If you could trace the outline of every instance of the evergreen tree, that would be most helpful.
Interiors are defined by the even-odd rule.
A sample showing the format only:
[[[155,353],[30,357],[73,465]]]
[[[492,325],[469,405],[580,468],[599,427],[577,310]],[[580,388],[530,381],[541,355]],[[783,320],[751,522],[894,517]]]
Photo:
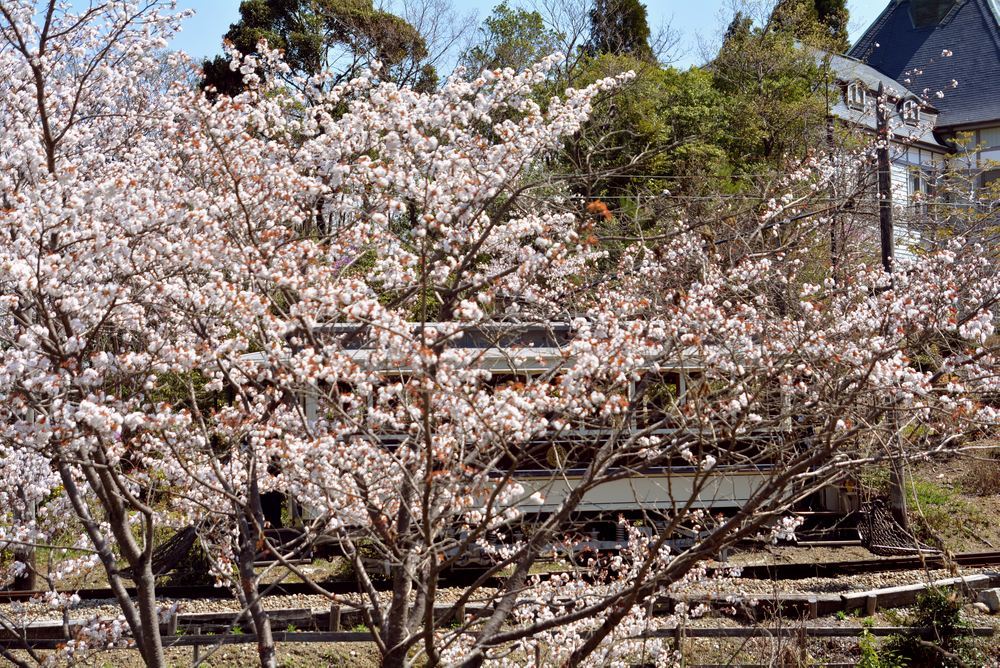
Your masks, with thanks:
[[[546,27],[544,19],[538,11],[510,8],[505,1],[495,7],[480,29],[480,40],[462,56],[461,62],[473,75],[487,68],[491,70],[510,67],[516,70],[522,70],[558,50],[561,36]]]
[[[435,86],[436,76],[432,67],[420,64],[427,55],[426,43],[416,29],[400,17],[374,7],[372,0],[242,0],[240,7],[240,20],[232,25],[224,37],[242,53],[252,55],[263,38],[270,47],[283,50],[286,61],[296,74],[314,74],[328,67],[340,71],[344,80],[378,60],[382,65],[384,75],[393,80],[426,89]],[[235,94],[243,88],[242,75],[230,70],[228,58],[220,56],[203,64],[203,87],[212,86],[223,94]]]
[[[769,23],[770,28],[789,33],[802,42],[839,53],[845,53],[849,47],[847,24],[849,15],[845,0],[779,0],[772,11]]]
[[[800,39],[790,31],[775,29],[774,19],[765,27],[755,26],[751,19],[738,12],[727,29],[722,47],[710,66],[714,77],[714,86],[726,100],[724,114],[727,131],[724,145],[735,174],[765,173],[788,157],[801,156],[825,141],[826,109],[823,84],[828,78],[814,52],[796,43]]]
[[[596,0],[589,16],[591,20],[590,51],[595,54],[602,53],[629,56],[652,63],[655,59],[650,43],[650,30],[648,24],[646,7],[638,0]]]

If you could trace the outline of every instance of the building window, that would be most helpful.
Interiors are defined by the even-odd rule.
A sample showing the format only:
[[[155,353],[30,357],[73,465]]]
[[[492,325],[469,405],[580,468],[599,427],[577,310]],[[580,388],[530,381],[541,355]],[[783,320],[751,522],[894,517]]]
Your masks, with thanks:
[[[901,105],[901,115],[904,122],[911,125],[915,125],[919,123],[920,119],[920,106],[918,102],[911,99],[903,101]]]
[[[983,150],[1000,149],[1000,127],[994,127],[990,128],[984,128],[979,130],[979,136],[978,143]]]
[[[849,107],[857,109],[864,109],[867,101],[867,92],[865,86],[859,82],[853,82],[847,86],[847,103]]]
[[[913,213],[919,216],[925,216],[928,212],[930,200],[933,194],[932,182],[933,180],[933,175],[927,171],[916,166],[912,166],[909,171],[909,197],[911,204],[911,209]]]
[[[986,211],[995,211],[1000,209],[1000,169],[991,169],[980,175],[979,182],[978,197],[981,210]]]

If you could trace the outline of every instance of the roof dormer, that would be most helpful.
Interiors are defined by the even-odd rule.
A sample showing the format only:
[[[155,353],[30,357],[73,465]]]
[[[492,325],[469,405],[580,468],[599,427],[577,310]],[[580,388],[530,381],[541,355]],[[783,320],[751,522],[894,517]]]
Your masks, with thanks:
[[[913,98],[905,98],[898,105],[900,117],[906,124],[913,125],[919,124],[921,117],[921,105],[919,101]]]
[[[959,0],[910,0],[910,17],[914,27],[919,28],[931,27],[939,25],[946,19],[951,11],[959,4]]]
[[[856,80],[848,83],[845,94],[847,106],[854,109],[864,110],[866,108],[868,96],[868,90],[864,83]]]

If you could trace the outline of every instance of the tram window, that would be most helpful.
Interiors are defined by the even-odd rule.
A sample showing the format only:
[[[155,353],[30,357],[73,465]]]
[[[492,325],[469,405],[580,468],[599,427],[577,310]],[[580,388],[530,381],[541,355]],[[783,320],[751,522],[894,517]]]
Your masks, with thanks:
[[[316,391],[302,396],[302,405],[307,419],[313,421],[321,418],[332,419],[339,419],[356,412],[358,405],[358,398],[351,384],[339,380],[336,384],[320,383]]]
[[[493,391],[507,389],[520,390],[530,383],[530,375],[523,373],[505,373],[493,372],[489,381],[483,384],[486,387],[492,388]]]
[[[637,383],[635,391],[638,401],[636,408],[637,418],[637,426],[647,426],[660,421],[676,412],[681,399],[682,391],[680,375],[675,372],[649,372]]]

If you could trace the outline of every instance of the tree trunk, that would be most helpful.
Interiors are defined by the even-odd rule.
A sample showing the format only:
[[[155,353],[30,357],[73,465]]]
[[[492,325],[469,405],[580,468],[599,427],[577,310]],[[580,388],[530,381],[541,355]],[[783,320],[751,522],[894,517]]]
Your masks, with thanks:
[[[382,668],[403,668],[406,664],[407,647],[402,643],[406,637],[409,618],[410,596],[412,590],[415,567],[415,557],[408,543],[411,539],[410,532],[413,520],[408,507],[417,493],[411,482],[405,480],[401,492],[401,500],[397,528],[397,532],[401,539],[403,557],[401,563],[392,566],[393,595],[383,630],[383,636],[387,650],[382,659]]]
[[[235,508],[239,518],[240,538],[239,569],[241,587],[256,637],[259,660],[262,668],[277,668],[276,650],[271,628],[269,616],[262,605],[254,569],[254,564],[257,551],[258,535],[258,527],[263,527],[263,514],[256,472],[252,470],[250,482],[247,508]]]
[[[63,462],[57,460],[56,464],[67,495],[84,527],[105,570],[109,584],[121,608],[145,664],[153,668],[166,668],[159,631],[158,612],[156,608],[154,580],[152,575],[151,556],[142,559],[143,552],[129,563],[136,577],[138,600],[134,601],[129,597],[110,546],[101,531],[99,523],[94,519],[68,466]],[[131,540],[131,529],[123,515],[114,520],[109,513],[108,519],[109,527],[121,546],[131,547],[123,539]]]
[[[259,659],[262,668],[277,668],[276,650],[268,615],[262,604],[255,578],[255,574],[253,566],[255,554],[254,543],[251,536],[251,540],[242,540],[240,561],[239,566],[241,587],[247,602],[247,607],[256,636]]]
[[[147,558],[137,567],[133,566],[138,606],[143,638],[145,664],[151,668],[166,668],[166,662],[164,657],[159,625],[159,612],[156,601],[155,580],[152,570],[151,559]]]
[[[407,634],[408,616],[414,571],[414,556],[408,552],[403,559],[403,563],[393,567],[393,597],[387,617],[383,634],[388,651],[383,658],[382,663],[383,668],[403,668],[406,664],[406,659],[408,647],[402,643]]]
[[[894,457],[891,461],[890,496],[889,506],[893,518],[899,526],[905,530],[909,530],[908,512],[906,498],[905,478],[906,474],[906,460],[901,457]],[[894,439],[898,442],[898,436]],[[897,442],[892,444],[896,446]]]

